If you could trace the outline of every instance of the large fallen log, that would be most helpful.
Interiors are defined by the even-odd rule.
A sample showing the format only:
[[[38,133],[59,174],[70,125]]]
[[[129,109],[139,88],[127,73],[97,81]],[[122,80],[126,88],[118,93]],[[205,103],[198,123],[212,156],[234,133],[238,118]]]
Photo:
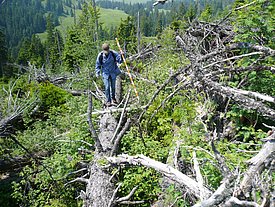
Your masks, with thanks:
[[[261,102],[254,99],[251,97],[256,97],[259,99],[266,101],[273,102],[274,98],[273,97],[258,93],[237,89],[231,88],[226,86],[222,86],[222,85],[216,82],[212,81],[208,79],[204,79],[202,83],[205,87],[205,90],[209,92],[213,92],[217,94],[220,94],[221,96],[231,98],[237,103],[246,109],[251,110],[255,110],[262,114],[262,115],[274,120],[275,118],[275,110]]]

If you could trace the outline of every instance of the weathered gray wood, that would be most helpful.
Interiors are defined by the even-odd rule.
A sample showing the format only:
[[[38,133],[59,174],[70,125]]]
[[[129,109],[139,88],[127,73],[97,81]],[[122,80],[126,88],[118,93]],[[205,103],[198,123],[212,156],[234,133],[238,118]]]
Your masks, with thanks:
[[[222,183],[216,191],[207,199],[193,206],[194,207],[212,207],[217,206],[225,201],[231,196],[233,192],[234,182],[233,182],[235,178],[233,176],[231,177],[225,178],[222,182]]]
[[[112,146],[111,139],[114,132],[116,128],[117,122],[115,118],[108,112],[101,117],[100,122],[100,133],[98,134],[98,138],[102,146],[102,152],[96,150],[93,161],[90,165],[89,172],[90,170],[90,175],[86,189],[85,197],[81,197],[84,201],[83,207],[101,207],[105,206],[107,207],[115,189],[114,183],[111,182],[111,177],[110,173],[104,170],[102,162],[105,160],[105,156],[109,156]]]
[[[239,194],[242,193],[248,198],[251,191],[253,181],[256,175],[261,173],[265,167],[266,164],[271,162],[275,157],[275,133],[274,133],[269,137],[270,141],[266,142],[263,146],[259,153],[251,159],[246,162],[251,165],[250,166],[244,176],[240,185]]]
[[[108,157],[107,159],[111,164],[120,165],[126,164],[135,165],[141,165],[147,167],[152,168],[161,173],[165,176],[181,185],[183,185],[188,188],[189,191],[195,196],[199,198],[200,196],[200,187],[198,183],[196,181],[182,173],[176,169],[166,164],[157,161],[143,155],[131,156],[130,156],[126,154],[121,154],[123,155],[119,155],[116,157]],[[207,196],[210,196],[212,192],[207,188],[205,186],[204,189],[203,189]]]

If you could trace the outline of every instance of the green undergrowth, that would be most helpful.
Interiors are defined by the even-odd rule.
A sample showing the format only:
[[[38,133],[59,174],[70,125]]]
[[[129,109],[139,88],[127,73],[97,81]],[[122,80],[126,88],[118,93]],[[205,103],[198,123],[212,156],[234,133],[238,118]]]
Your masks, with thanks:
[[[75,200],[75,196],[84,185],[76,184],[65,186],[63,185],[75,176],[69,173],[77,170],[79,161],[87,161],[92,160],[93,154],[83,154],[83,151],[88,150],[92,152],[91,146],[82,143],[87,142],[93,145],[93,141],[90,135],[86,119],[87,103],[87,99],[85,96],[73,97],[63,90],[49,83],[35,84],[37,83],[23,84],[26,78],[22,77],[14,88],[14,94],[17,94],[19,90],[22,94],[22,99],[26,96],[33,96],[36,104],[42,106],[36,111],[34,115],[30,115],[27,108],[23,115],[24,130],[18,131],[16,137],[20,144],[24,146],[28,151],[11,141],[11,138],[1,139],[1,159],[5,159],[6,157],[29,156],[28,152],[32,153],[34,157],[42,153],[47,157],[36,159],[32,159],[32,164],[24,168],[17,177],[16,182],[13,182],[13,193],[8,195],[24,206],[81,206],[81,201]],[[94,102],[95,107],[99,108],[99,102]],[[8,148],[9,153],[6,153]]]
[[[90,163],[93,158],[94,148],[84,143],[94,144],[88,129],[87,118],[87,96],[74,97],[65,91],[49,83],[36,83],[28,80],[28,76],[23,76],[17,82],[14,88],[13,97],[20,95],[19,101],[23,102],[28,99],[41,106],[35,115],[31,116],[28,110],[23,114],[24,130],[19,130],[16,135],[16,139],[31,153],[47,152],[48,156],[38,160],[32,158],[32,164],[27,166],[22,169],[13,185],[12,199],[22,206],[82,206],[82,201],[76,198],[86,186],[78,183],[63,186],[69,181],[76,177],[70,173],[80,168],[79,163],[83,162]],[[144,115],[139,127],[134,124],[122,139],[119,152],[134,155],[142,154],[163,163],[171,164],[171,152],[180,142],[179,170],[195,180],[195,175],[192,169],[194,164],[193,154],[195,151],[204,180],[205,185],[214,191],[220,184],[223,178],[209,143],[210,136],[205,129],[204,123],[215,126],[213,120],[218,106],[207,98],[203,93],[199,93],[195,90],[181,90],[168,100],[159,108],[165,98],[176,90],[181,84],[177,85],[176,80],[172,80],[159,94]],[[262,116],[255,119],[256,113],[242,110],[238,106],[230,104],[228,113],[218,115],[231,121],[235,135],[230,137],[216,137],[215,146],[224,158],[229,168],[233,171],[239,170],[241,174],[246,170],[247,166],[245,162],[258,152],[262,144],[261,139],[266,136],[266,130],[261,126]],[[129,101],[139,107],[146,105],[154,93],[167,78],[178,69],[187,66],[189,62],[182,52],[173,50],[177,48],[174,38],[175,32],[171,29],[166,29],[163,34],[154,39],[154,45],[160,44],[161,48],[155,54],[153,59],[142,61],[135,61],[130,64],[133,69],[148,80],[134,79],[141,99],[138,105],[133,92]],[[118,183],[122,183],[118,196],[126,196],[134,187],[138,187],[132,199],[145,201],[145,203],[134,205],[138,207],[150,207],[159,197],[163,190],[161,186],[162,176],[154,170],[138,166],[132,167],[126,166],[120,168],[116,176]],[[63,87],[69,89],[87,90],[89,85],[94,92],[96,87],[92,84],[92,79],[103,89],[102,80],[93,78],[94,63],[88,57],[84,62],[79,74],[75,74],[74,80],[70,80]],[[193,198],[183,199],[184,195],[173,184],[166,189],[165,203],[169,206],[175,201],[174,206],[181,207],[192,206]],[[11,155],[20,156],[28,154],[24,149],[12,142],[9,137],[1,141],[1,158]],[[268,92],[268,73],[261,76],[265,79],[259,79],[257,74],[250,73],[248,88]],[[127,76],[123,81],[124,95],[131,86],[130,80]],[[102,104],[95,98],[93,104],[94,109],[102,109]],[[141,110],[127,113],[128,117],[135,119]],[[94,125],[98,131],[99,116],[93,116]],[[1,104],[1,108],[8,107],[9,99],[5,98]],[[236,77],[229,83],[235,86],[240,77]],[[2,85],[7,87],[12,83],[6,82]],[[100,164],[105,165],[107,160],[102,160]],[[259,83],[265,87],[257,89]],[[206,111],[205,116],[200,115]],[[5,95],[2,91],[1,97]],[[115,114],[116,118],[120,117]]]

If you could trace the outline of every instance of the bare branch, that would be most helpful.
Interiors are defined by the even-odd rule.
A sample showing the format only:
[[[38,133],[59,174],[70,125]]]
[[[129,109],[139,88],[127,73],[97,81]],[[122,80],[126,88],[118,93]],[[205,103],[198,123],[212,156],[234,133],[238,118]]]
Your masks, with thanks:
[[[192,66],[190,65],[186,66],[185,68],[181,68],[175,72],[171,75],[170,76],[158,89],[153,95],[146,105],[144,106],[144,110],[142,112],[139,117],[138,122],[141,122],[141,120],[143,116],[148,109],[151,105],[160,92],[161,91],[171,82],[172,79],[176,77],[180,74],[185,70],[186,70]]]
[[[233,191],[234,183],[234,175],[223,180],[221,185],[218,188],[208,199],[203,201],[200,203],[193,206],[194,207],[212,207],[222,203],[223,202],[232,195]]]
[[[120,198],[116,200],[116,203],[119,203],[130,200],[131,198],[134,194],[138,187],[139,186],[135,186],[127,196],[123,197]]]
[[[98,151],[102,151],[103,149],[99,139],[95,130],[94,127],[91,116],[93,104],[92,101],[92,96],[91,92],[89,92],[88,97],[88,104],[87,115],[89,127],[90,133],[91,133],[93,138],[95,142],[96,147]]]
[[[85,178],[77,178],[65,184],[64,187],[65,187],[70,184],[77,182],[81,182],[87,184],[89,183],[89,180]]]
[[[129,99],[130,95],[130,89],[127,94],[127,95],[124,105],[123,110],[120,117],[118,124],[111,140],[111,143],[114,143],[115,140],[118,132],[121,126],[122,122],[126,109]]]
[[[82,172],[89,170],[87,168],[84,168],[77,170],[69,173],[67,176],[75,174],[79,174],[77,173]]]
[[[261,100],[273,103],[275,103],[275,98],[270,96],[259,93],[258,92],[248,91],[240,89],[231,88],[227,87],[228,90],[231,90],[232,93],[238,93],[244,95],[250,96],[254,98],[261,99]]]
[[[247,171],[244,176],[240,185],[240,188],[238,194],[239,196],[242,192],[247,197],[248,197],[251,189],[253,180],[255,176],[257,173],[261,173],[264,169],[265,165],[269,162],[271,162],[275,155],[275,141],[274,143],[275,138],[275,134],[273,133],[269,138],[270,141],[266,142],[263,146],[259,153],[251,159],[246,162],[250,164],[250,165],[249,169]]]
[[[200,199],[201,201],[207,198],[206,195],[207,195],[204,191],[204,186],[203,182],[204,183],[202,175],[200,170],[198,161],[196,157],[196,153],[197,152],[193,151],[193,157],[194,165],[194,169],[196,173],[196,179],[200,187]]]
[[[122,205],[133,205],[145,203],[145,201],[123,201],[118,204]]]
[[[174,95],[178,93],[181,90],[187,85],[190,84],[190,81],[187,81],[187,82],[180,86],[165,98],[161,103],[154,111],[154,112],[151,116],[149,122],[151,122],[154,116],[157,114],[161,107],[163,107],[165,103],[169,100],[174,97]],[[183,78],[180,82],[181,83],[185,81],[187,79]]]
[[[231,176],[232,176],[232,173],[226,164],[226,163],[223,157],[216,148],[214,144],[214,140],[212,139],[210,143],[212,150],[214,153],[214,155],[219,164],[220,168],[219,169],[222,173],[224,177]]]
[[[240,58],[252,56],[257,55],[262,55],[265,53],[261,52],[251,52],[253,53],[244,54],[236,56],[235,56],[221,60],[214,62],[203,67],[202,69],[205,69],[213,66],[219,63],[227,62],[227,61],[240,59]]]
[[[242,207],[259,207],[261,206],[256,203],[257,202],[247,201],[239,200],[239,199],[235,197],[231,197],[225,204],[225,207],[231,207],[235,206]]]
[[[128,118],[123,128],[120,132],[115,140],[115,142],[112,149],[111,155],[113,156],[117,153],[120,142],[122,138],[126,132],[130,127],[131,125],[131,120],[132,119]]]
[[[123,108],[109,108],[105,110],[96,110],[91,113],[93,115],[101,115],[109,113],[122,112],[123,110]],[[138,110],[145,109],[146,106],[141,106],[141,107],[133,105],[132,106],[126,107],[125,111],[129,112],[128,111]],[[86,114],[79,115],[82,116],[87,116],[87,112]]]
[[[264,123],[263,124],[264,126],[273,130],[275,130],[275,127],[274,126],[270,126]]]
[[[200,187],[198,183],[194,180],[172,167],[168,165],[149,158],[143,155],[131,156],[130,156],[126,154],[122,154],[117,157],[108,157],[107,159],[111,164],[120,165],[128,164],[131,165],[141,165],[147,167],[152,168],[161,173],[165,176],[174,181],[178,183],[187,187],[195,196],[199,198],[200,196]],[[211,191],[205,187],[204,188],[205,193],[209,196],[211,193]]]
[[[115,205],[116,203],[115,198],[116,200],[116,196],[118,192],[118,191],[120,188],[122,184],[123,183],[119,183],[119,184],[116,189],[115,189],[113,194],[108,205],[108,207],[111,207]]]
[[[223,86],[218,83],[212,81],[208,79],[209,80],[203,80],[203,84],[207,87],[206,90],[217,92],[222,95],[228,97],[232,98],[233,100],[241,105],[247,109],[252,109],[256,110],[261,113],[261,114],[270,118],[275,119],[275,110],[272,110],[274,109],[268,107],[262,103],[257,101],[242,94],[234,92],[232,89],[233,88]]]

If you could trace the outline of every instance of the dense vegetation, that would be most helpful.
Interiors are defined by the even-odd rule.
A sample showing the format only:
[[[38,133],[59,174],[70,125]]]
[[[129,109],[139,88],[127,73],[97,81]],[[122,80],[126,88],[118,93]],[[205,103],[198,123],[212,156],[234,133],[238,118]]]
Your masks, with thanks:
[[[95,79],[94,66],[101,42],[108,40],[112,48],[116,49],[114,37],[118,37],[127,52],[127,57],[137,53],[138,40],[137,35],[137,12],[140,12],[141,48],[152,47],[158,48],[150,58],[138,59],[128,62],[135,76],[135,82],[139,91],[140,101],[138,105],[133,92],[130,96],[130,106],[138,106],[135,110],[128,112],[128,116],[135,118],[140,112],[139,107],[146,105],[153,95],[173,72],[191,63],[183,49],[179,50],[175,40],[175,36],[186,31],[192,21],[215,22],[225,16],[231,7],[235,8],[250,3],[250,0],[238,1],[202,1],[194,6],[190,1],[170,2],[152,10],[152,2],[131,4],[120,2],[99,1],[99,5],[104,8],[121,9],[130,16],[121,22],[118,28],[104,28],[98,23],[100,10],[89,3],[76,5],[83,10],[76,24],[67,30],[65,39],[55,27],[58,23],[58,16],[66,13],[74,15],[71,1],[20,1],[10,0],[3,3],[0,8],[1,12],[0,25],[5,28],[0,33],[0,75],[1,79],[0,128],[0,186],[0,205],[4,207],[17,206],[66,206],[73,207],[82,205],[81,192],[85,190],[85,184],[76,182],[68,183],[78,177],[88,173],[82,169],[94,159],[95,151],[94,140],[91,135],[86,116],[88,104],[86,90],[96,91],[104,87],[101,79]],[[213,97],[201,91],[182,88],[165,102],[161,103],[181,86],[175,78],[175,83],[170,83],[156,98],[151,104],[140,123],[135,123],[121,140],[119,151],[131,155],[142,154],[158,161],[169,164],[173,163],[173,153],[179,144],[179,171],[193,177],[194,151],[197,157],[205,183],[212,190],[217,190],[223,177],[218,167],[219,163],[212,156],[206,128],[213,129],[217,135],[216,148],[224,157],[230,169],[242,174],[247,168],[245,162],[256,154],[263,144],[262,139],[266,137],[269,129],[262,124],[274,125],[274,119],[266,117],[254,110],[247,110],[233,102],[217,95]],[[273,13],[275,6],[274,1],[258,1],[243,10],[234,11],[226,23],[233,26],[235,32],[234,41],[243,45],[240,55],[250,50],[248,44],[255,44],[275,49],[274,34],[275,30]],[[134,206],[150,207],[159,199],[163,192],[162,175],[154,170],[143,167],[123,167],[109,170],[114,175],[116,182],[122,184],[117,195],[125,197],[135,186],[139,186],[132,199],[145,201]],[[274,71],[246,71],[248,72],[220,76],[219,82],[235,87],[275,96],[275,78]],[[191,206],[196,203],[196,198],[182,193],[178,185],[170,184],[165,190],[164,206]],[[274,67],[274,57],[262,58],[256,54],[236,61],[240,68],[251,66],[255,63]],[[103,110],[99,92],[93,102],[93,110]],[[263,180],[271,177],[270,183],[274,183],[274,173],[267,169],[262,176]],[[130,81],[127,77],[122,81],[124,94],[131,88]],[[35,33],[46,31],[47,35],[46,43],[42,43]],[[96,131],[100,131],[98,121],[101,116],[95,113],[92,117]],[[261,189],[255,188],[254,202],[262,200]],[[100,166],[106,166],[107,160],[98,160]],[[17,114],[16,119],[12,119],[7,126],[3,124]],[[82,96],[74,96],[73,91],[80,91]],[[270,109],[275,109],[274,103],[268,103]],[[118,120],[121,114],[117,112],[113,114]],[[8,58],[10,53],[17,59]],[[223,131],[229,130],[225,137]]]

